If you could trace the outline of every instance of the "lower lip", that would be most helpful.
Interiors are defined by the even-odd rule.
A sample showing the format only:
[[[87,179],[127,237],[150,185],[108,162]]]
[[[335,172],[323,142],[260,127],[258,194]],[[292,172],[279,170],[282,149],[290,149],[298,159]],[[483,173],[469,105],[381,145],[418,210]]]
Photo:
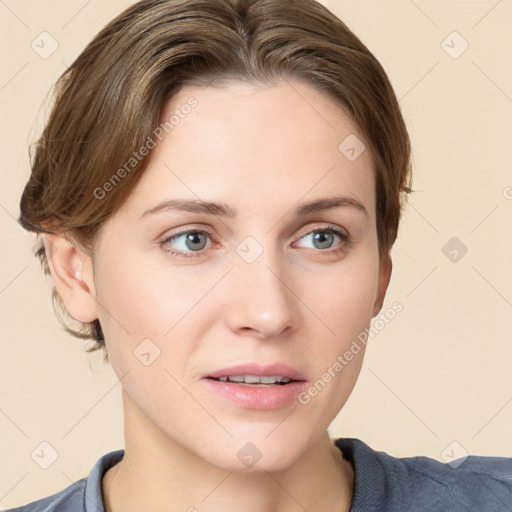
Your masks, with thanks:
[[[230,382],[223,382],[208,378],[202,380],[214,391],[243,408],[264,410],[277,409],[288,406],[297,400],[297,396],[307,385],[307,381],[297,381],[289,383],[285,385],[259,386],[244,385]]]

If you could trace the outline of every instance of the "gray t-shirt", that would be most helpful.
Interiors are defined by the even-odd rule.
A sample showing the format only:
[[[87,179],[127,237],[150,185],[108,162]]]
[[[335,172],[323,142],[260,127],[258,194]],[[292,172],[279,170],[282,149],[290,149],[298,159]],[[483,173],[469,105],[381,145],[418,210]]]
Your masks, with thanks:
[[[461,463],[443,463],[425,456],[398,458],[373,449],[361,440],[354,438],[340,438],[335,440],[335,444],[355,469],[354,492],[350,512],[512,512],[512,458],[470,455]],[[107,470],[123,458],[125,450],[116,450],[103,455],[95,464],[88,477],[79,480],[56,494],[20,507],[8,510],[7,512],[105,512],[101,489],[102,479]]]

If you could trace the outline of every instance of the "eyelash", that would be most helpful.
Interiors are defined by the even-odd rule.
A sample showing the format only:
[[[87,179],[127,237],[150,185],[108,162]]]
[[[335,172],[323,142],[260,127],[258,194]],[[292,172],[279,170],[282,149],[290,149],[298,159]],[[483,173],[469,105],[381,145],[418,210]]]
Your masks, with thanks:
[[[207,235],[211,238],[214,234],[210,231],[205,229],[190,229],[192,230],[187,230],[174,234],[160,242],[160,246],[165,252],[176,256],[188,258],[193,257],[198,257],[205,253],[202,251],[196,251],[196,255],[193,251],[185,253],[166,248],[166,244],[186,234],[203,234]],[[300,237],[299,240],[313,233],[321,232],[335,234],[341,239],[341,243],[333,250],[324,250],[318,249],[319,252],[327,253],[329,255],[337,254],[339,252],[347,248],[351,245],[352,241],[351,236],[341,231],[334,226],[328,224],[328,226],[311,230]]]

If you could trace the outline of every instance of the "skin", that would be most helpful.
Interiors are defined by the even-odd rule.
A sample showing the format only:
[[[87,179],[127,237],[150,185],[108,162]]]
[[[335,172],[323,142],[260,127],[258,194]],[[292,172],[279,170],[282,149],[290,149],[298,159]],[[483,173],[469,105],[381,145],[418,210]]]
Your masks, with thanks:
[[[270,87],[236,83],[220,88],[183,87],[165,107],[161,118],[165,120],[192,95],[199,103],[152,151],[148,169],[121,208],[101,226],[92,257],[60,235],[48,235],[47,247],[53,279],[71,315],[81,321],[100,320],[113,370],[122,381],[125,422],[125,458],[105,475],[103,486],[107,512],[244,510],[248,512],[305,510],[348,511],[352,497],[353,469],[330,439],[326,429],[349,398],[360,372],[365,347],[306,405],[297,402],[282,408],[264,411],[239,407],[208,389],[200,377],[206,372],[245,362],[284,362],[304,372],[310,384],[321,377],[381,309],[391,273],[391,258],[379,260],[376,224],[373,160],[368,148],[354,161],[349,161],[337,148],[350,133],[365,139],[344,111],[328,96],[301,80],[282,81]],[[169,211],[139,217],[148,209],[170,198],[200,199],[225,203],[238,210],[237,218],[223,218],[196,213]],[[297,205],[333,195],[350,197],[362,203],[368,215],[349,205],[298,217],[293,213]],[[162,246],[158,243],[172,235],[192,229],[210,229],[213,235],[199,240],[201,251],[195,252],[183,236]],[[160,349],[160,356],[147,367],[132,353],[146,337]],[[253,237],[264,250],[254,262],[248,264],[235,250],[247,236]],[[248,469],[236,454],[249,441],[263,454],[260,460]],[[329,224],[351,236],[351,244],[323,231]],[[328,236],[322,247],[313,237],[318,230]],[[191,253],[190,259],[170,254],[164,248]]]

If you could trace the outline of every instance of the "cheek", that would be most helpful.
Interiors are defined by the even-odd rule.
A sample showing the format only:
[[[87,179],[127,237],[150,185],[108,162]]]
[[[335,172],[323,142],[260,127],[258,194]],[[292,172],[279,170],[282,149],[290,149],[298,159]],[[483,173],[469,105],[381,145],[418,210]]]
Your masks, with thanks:
[[[211,272],[207,275],[202,275],[192,266],[162,266],[162,262],[152,263],[148,260],[125,257],[118,265],[104,265],[98,272],[98,302],[103,306],[100,320],[105,334],[106,344],[111,362],[119,377],[129,370],[140,371],[138,355],[150,353],[145,357],[155,361],[150,368],[166,367],[176,378],[181,379],[187,370],[187,362],[191,359],[212,319],[218,318],[214,310],[216,303],[208,296],[208,292],[218,280],[218,276]]]
[[[308,358],[314,370],[315,379],[311,387],[304,396],[304,403],[313,407],[309,410],[319,414],[318,421],[328,421],[334,417],[344,405],[357,381],[363,361],[366,346],[364,337],[370,324],[378,286],[378,262],[373,255],[373,251],[361,252],[355,257],[346,261],[346,265],[340,267],[340,271],[331,273],[329,277],[315,282],[320,286],[312,287],[310,282],[304,289],[304,301],[315,315],[311,324],[316,327],[311,332],[311,337],[316,336],[317,346],[321,346],[321,350],[310,351]]]
[[[198,301],[194,287],[176,272],[171,277],[168,272],[154,270],[134,272],[133,268],[144,269],[142,265],[133,265],[126,262],[102,273],[101,285],[98,289],[99,302],[105,307],[100,321],[104,328],[106,346],[113,369],[128,394],[149,417],[155,416],[165,409],[167,421],[190,407],[190,398],[180,385],[187,370],[187,362],[194,349],[196,336],[187,329],[192,319],[197,320],[193,315],[192,305]]]
[[[339,271],[329,273],[318,279],[303,279],[302,297],[304,301],[315,316],[315,322],[326,333],[326,341],[331,339],[333,345],[343,344],[355,337],[370,324],[378,287],[378,264],[375,259],[362,253],[352,258],[346,265],[340,265]]]
[[[134,260],[126,260],[112,268],[106,268],[100,273],[98,294],[99,300],[105,307],[111,315],[107,320],[109,325],[114,325],[114,329],[121,328],[120,323],[133,338],[148,337],[154,335],[161,338],[180,321],[200,298],[203,286],[201,280],[194,279],[191,273],[178,268],[172,270],[152,265],[150,261]],[[113,316],[118,322],[113,321]]]
[[[315,315],[314,324],[318,330],[316,334],[316,341],[321,350],[310,351],[308,359],[314,370],[315,379],[299,401],[307,407],[311,415],[322,427],[326,427],[339,412],[352,392],[360,372],[366,347],[364,337],[370,324],[378,286],[378,266],[372,258],[362,254],[339,272],[332,274],[330,279],[321,280],[325,283],[322,287],[309,288],[309,292],[304,294],[304,301]]]

